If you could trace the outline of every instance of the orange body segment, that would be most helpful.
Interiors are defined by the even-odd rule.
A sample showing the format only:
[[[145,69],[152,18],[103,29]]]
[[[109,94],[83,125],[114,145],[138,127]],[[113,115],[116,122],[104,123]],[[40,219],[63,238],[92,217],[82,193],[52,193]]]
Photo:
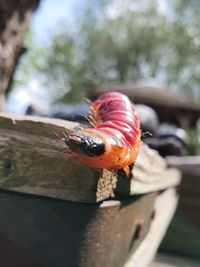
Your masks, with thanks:
[[[123,169],[128,176],[129,167],[136,159],[139,151],[141,134],[139,120],[134,107],[130,100],[123,94],[116,92],[112,92],[110,93],[106,93],[93,102],[91,106],[92,114],[93,118],[96,123],[94,128],[88,128],[73,132],[69,137],[66,143],[68,144],[71,149],[73,157],[93,168],[100,169],[104,168],[113,171]]]

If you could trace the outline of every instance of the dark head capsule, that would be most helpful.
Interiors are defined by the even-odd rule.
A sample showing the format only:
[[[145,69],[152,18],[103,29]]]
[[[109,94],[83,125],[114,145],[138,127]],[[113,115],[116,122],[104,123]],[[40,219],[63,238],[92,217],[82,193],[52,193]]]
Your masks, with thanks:
[[[92,135],[80,132],[76,132],[78,133],[74,133],[66,137],[65,142],[73,152],[83,155],[92,157],[94,156],[98,156],[104,153],[105,151],[105,145],[103,141],[99,138],[95,136],[92,136]]]

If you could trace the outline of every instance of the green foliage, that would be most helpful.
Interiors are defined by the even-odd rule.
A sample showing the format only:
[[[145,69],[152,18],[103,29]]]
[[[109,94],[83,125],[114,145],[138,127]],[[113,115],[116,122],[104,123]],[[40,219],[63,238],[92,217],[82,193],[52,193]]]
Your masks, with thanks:
[[[39,75],[42,79],[52,98],[65,102],[79,101],[90,89],[107,82],[120,82],[142,80],[153,80],[177,90],[182,90],[190,97],[195,99],[200,98],[200,29],[199,25],[200,9],[200,0],[166,1],[167,8],[165,12],[159,12],[158,1],[104,0],[80,1],[80,8],[74,11],[74,25],[72,30],[67,26],[58,30],[47,48],[39,48],[34,44],[30,32],[27,39],[29,49],[16,76],[15,88],[20,83],[26,83],[31,75]]]
[[[17,88],[22,85],[27,84],[30,79],[33,75],[38,75],[42,68],[43,65],[44,67],[45,53],[44,48],[40,47],[37,46],[34,41],[33,36],[31,31],[29,30],[25,37],[24,44],[24,45],[27,49],[27,51],[25,55],[20,58],[20,65],[16,72],[15,77],[14,84],[13,88]]]
[[[177,1],[169,2],[168,15],[159,12],[156,1],[147,1],[145,7],[140,7],[140,1],[135,1],[136,8],[130,8],[130,1],[126,1],[127,4],[121,5],[118,9],[113,5],[119,3],[119,1],[99,1],[93,1],[92,4],[85,4],[85,9],[81,10],[77,15],[78,23],[76,33],[65,30],[62,30],[55,35],[49,48],[43,71],[48,78],[47,83],[48,87],[57,90],[59,96],[63,96],[61,101],[76,101],[81,99],[89,89],[107,82],[118,82],[142,80],[150,80],[160,81],[178,90],[183,90],[191,97],[200,97],[199,85],[200,83],[200,45],[198,21],[199,15],[200,5],[198,1],[190,1],[190,6],[187,1]],[[110,16],[108,11],[112,4],[118,14]]]
[[[71,30],[66,22],[65,28],[59,28],[46,48],[40,48],[35,44],[31,32],[26,36],[25,44],[28,48],[28,52],[21,62],[21,67],[17,70],[14,88],[27,83],[31,77],[38,77],[43,83],[43,87],[48,88],[49,94],[54,101],[71,102],[79,101],[86,95],[88,90],[107,82],[121,82],[143,80],[151,80],[159,82],[179,91],[183,91],[190,97],[194,99],[200,99],[200,29],[199,25],[200,9],[200,0],[166,0],[167,9],[162,13],[158,7],[158,1],[124,0],[89,0],[80,2],[80,7],[74,11],[74,24]],[[200,127],[189,132],[190,154],[200,153]]]
[[[197,124],[197,127],[189,130],[188,133],[188,144],[189,154],[194,155],[200,155],[200,119]]]
[[[196,0],[184,0],[180,1],[172,1],[172,8],[174,12],[173,19],[169,36],[169,42],[172,49],[172,55],[165,71],[167,75],[167,80],[170,85],[174,86],[180,90],[182,90],[190,97],[194,99],[200,99],[200,92],[199,88],[200,82],[200,29],[199,25],[200,9],[200,1]]]

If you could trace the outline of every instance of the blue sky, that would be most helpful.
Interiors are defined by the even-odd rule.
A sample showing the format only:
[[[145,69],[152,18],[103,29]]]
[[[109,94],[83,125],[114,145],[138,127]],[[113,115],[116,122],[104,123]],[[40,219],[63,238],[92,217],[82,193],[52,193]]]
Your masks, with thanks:
[[[70,22],[72,22],[73,18],[73,11],[74,7],[78,4],[79,0],[56,0],[58,1],[52,0],[42,0],[40,6],[37,11],[36,11],[32,17],[31,22],[31,27],[35,41],[39,43],[40,44],[44,44],[49,41],[48,40],[50,36],[54,33],[61,23],[66,21],[70,28]]]
[[[44,44],[48,42],[49,38],[63,22],[65,22],[69,30],[74,27],[74,15],[76,11],[81,9],[86,1],[80,0],[41,0],[40,6],[37,10],[32,17],[31,23],[31,27],[35,40],[40,44]],[[109,10],[115,13],[117,9],[112,7],[115,6],[131,5],[134,1],[130,0],[117,0],[112,2]],[[159,8],[160,13],[166,14],[168,11],[168,7],[167,0],[157,0],[158,10]],[[146,3],[150,2],[145,0],[140,3]],[[88,0],[88,4],[91,0]]]

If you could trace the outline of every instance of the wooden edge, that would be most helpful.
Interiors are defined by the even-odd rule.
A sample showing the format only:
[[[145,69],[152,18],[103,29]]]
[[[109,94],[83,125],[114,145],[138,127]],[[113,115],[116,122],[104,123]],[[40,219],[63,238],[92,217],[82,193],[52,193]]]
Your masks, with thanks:
[[[196,258],[190,257],[190,258],[185,255],[174,254],[170,253],[158,253],[160,254],[156,255],[156,258],[149,267],[182,267],[197,266],[195,267],[199,266],[199,260]]]
[[[179,185],[181,181],[181,173],[178,169],[174,168],[169,168],[164,158],[161,157],[156,150],[150,149],[144,142],[141,146],[139,154],[137,159],[134,165],[132,172],[133,178],[129,181],[123,178],[123,180],[119,177],[120,186],[117,188],[120,193],[127,192],[127,194],[134,195],[142,194],[161,190]]]
[[[79,123],[64,120],[55,118],[41,117],[37,116],[21,115],[13,115],[2,113],[0,113],[0,127],[1,129],[17,131],[17,132],[43,136],[48,138],[59,139],[59,134],[65,132],[66,129],[72,129],[79,126]]]
[[[141,194],[156,191],[177,185],[180,181],[180,176],[178,172],[168,169],[165,160],[159,156],[157,152],[152,150],[146,145],[142,143],[140,151],[133,170],[133,177],[131,180],[125,177],[117,176],[106,170],[100,173],[93,169],[79,163],[70,156],[69,151],[63,139],[64,132],[71,131],[81,126],[77,123],[63,120],[30,116],[15,116],[0,113],[0,188],[10,190],[32,194],[41,195],[74,201],[87,202],[94,202],[103,200],[114,196],[114,191],[120,193],[128,195]]]
[[[124,267],[146,267],[150,264],[153,259],[165,233],[172,218],[175,212],[177,206],[178,198],[175,189],[171,188],[166,190],[157,197],[155,203],[155,216],[151,224],[149,232],[136,251],[130,257]]]
[[[198,156],[184,156],[180,157],[172,156],[168,156],[166,159],[166,161],[169,167],[176,168],[180,170],[183,174],[187,175],[191,175],[200,176],[200,156],[196,155]]]
[[[131,181],[130,190],[130,194],[133,195],[141,194],[146,193],[163,190],[167,188],[177,186],[180,184],[181,180],[181,176],[179,171],[175,169],[168,169],[170,170],[165,170],[165,172],[159,174],[159,173],[154,175],[155,180],[154,181],[145,182],[145,186],[144,187],[144,182],[142,182],[137,178],[137,174],[135,174],[135,180],[134,177]],[[150,175],[143,173],[144,174],[139,174],[146,177],[146,181],[148,181],[148,178],[150,178]]]
[[[198,155],[196,156],[184,156],[180,157],[179,155],[179,157],[175,156],[168,156],[166,159],[168,164],[176,166],[187,165],[200,165],[200,156]]]

